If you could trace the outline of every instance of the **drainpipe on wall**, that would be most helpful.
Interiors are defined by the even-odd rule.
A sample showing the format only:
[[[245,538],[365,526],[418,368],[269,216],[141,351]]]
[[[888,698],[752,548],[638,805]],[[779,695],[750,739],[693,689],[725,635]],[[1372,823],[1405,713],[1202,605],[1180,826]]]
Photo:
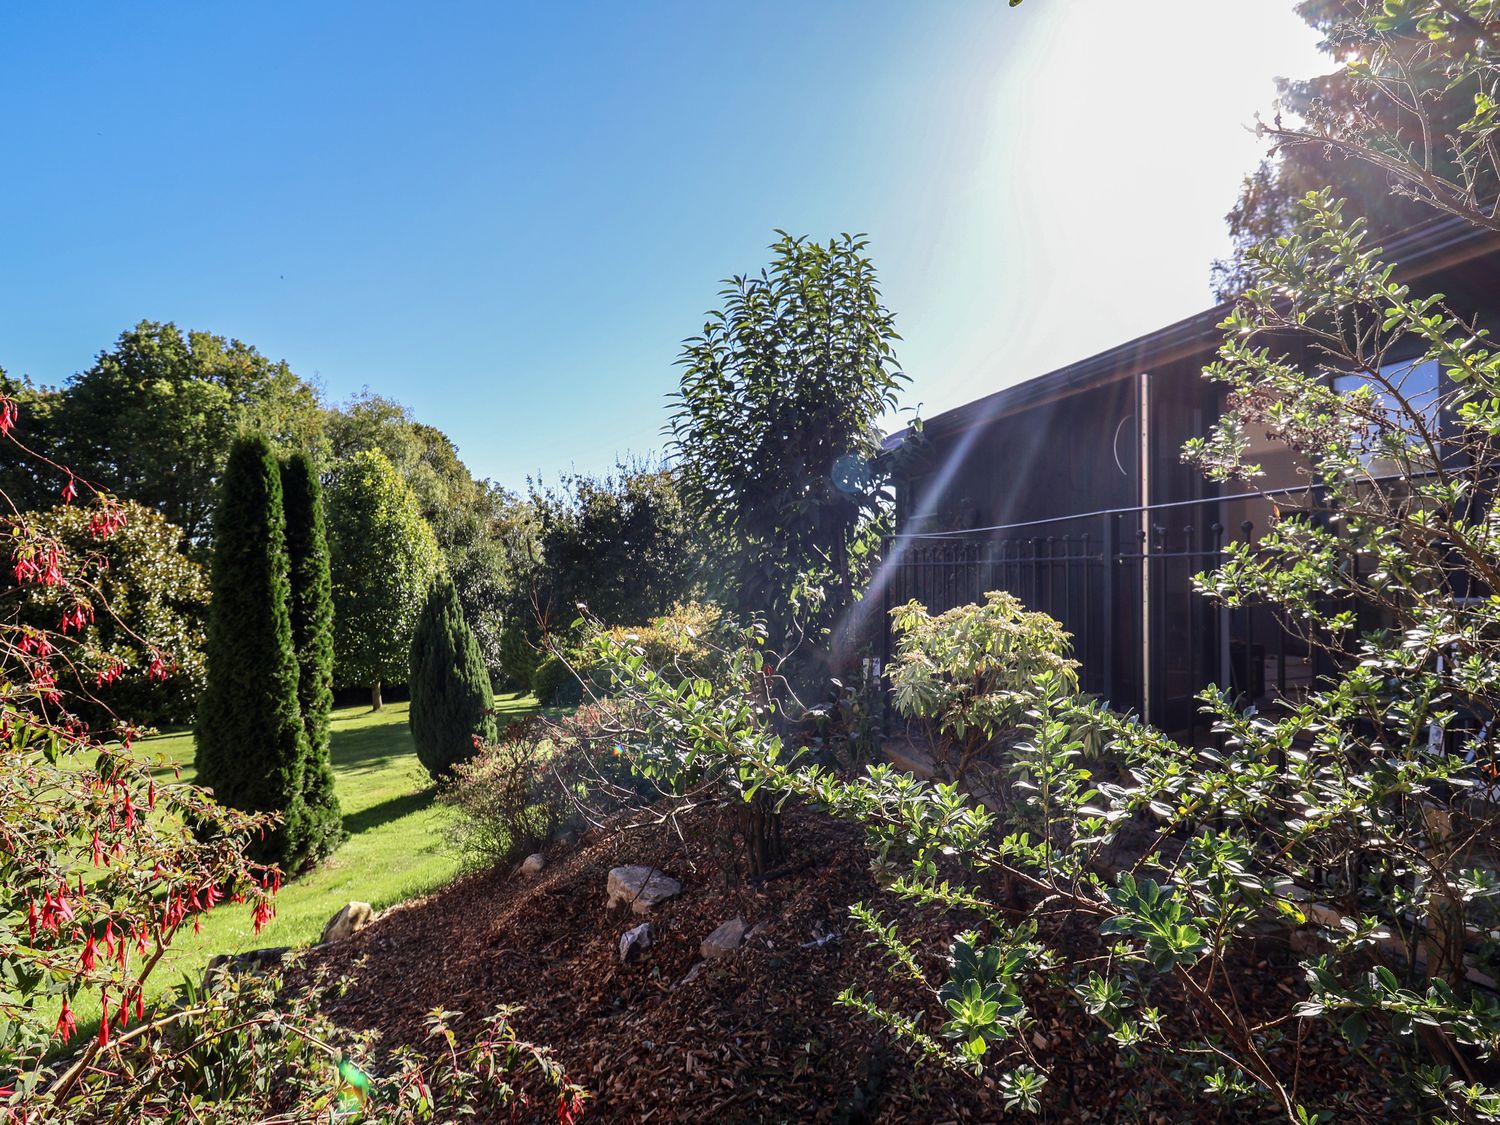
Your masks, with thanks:
[[[1138,460],[1138,503],[1140,507],[1139,528],[1142,555],[1140,576],[1142,691],[1142,721],[1148,725],[1152,720],[1152,643],[1153,623],[1149,556],[1151,527],[1149,506],[1151,502],[1150,473],[1150,413],[1149,372],[1142,372],[1137,376]]]

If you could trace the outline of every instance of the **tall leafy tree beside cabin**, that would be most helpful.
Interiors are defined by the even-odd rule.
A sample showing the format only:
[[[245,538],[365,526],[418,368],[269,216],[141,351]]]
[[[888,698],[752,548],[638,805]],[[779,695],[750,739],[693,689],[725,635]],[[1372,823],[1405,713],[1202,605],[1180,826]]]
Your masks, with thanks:
[[[846,235],[821,244],[783,234],[772,247],[772,263],[758,274],[729,279],[700,336],[685,341],[679,363],[683,370],[670,425],[684,503],[708,535],[728,601],[742,612],[764,615],[773,650],[805,656],[820,648],[857,599],[879,541],[876,520],[885,506],[878,460],[881,449],[880,419],[895,409],[897,391],[906,378],[896,362],[894,316],[881,302],[876,275],[863,239]]]
[[[342,839],[342,821],[330,759],[330,720],[333,674],[333,610],[329,553],[326,539],[321,486],[310,456],[297,452],[282,462],[281,474],[290,574],[290,613],[293,644],[298,665],[298,702],[307,745],[302,794],[308,817],[308,851],[314,859],[330,855]]]
[[[444,566],[433,531],[422,515],[415,495],[385,455],[375,450],[357,453],[334,470],[328,492],[328,527],[334,607],[335,681],[342,685],[369,685],[373,709],[382,707],[382,684],[402,681],[407,674],[413,630],[425,596]]]
[[[492,689],[477,639],[467,623],[454,585],[445,575],[433,585],[417,624],[410,654],[410,725],[419,760],[436,780],[444,777],[475,753],[474,737],[492,741],[495,735]]]
[[[280,813],[283,823],[250,846],[255,858],[293,868],[308,851],[308,819],[303,797],[306,737],[298,704],[298,668],[292,640],[289,569],[280,467],[268,439],[258,434],[235,441],[226,464],[214,526],[210,610],[206,648],[207,678],[196,725],[196,763],[199,779],[225,804],[242,810]]]

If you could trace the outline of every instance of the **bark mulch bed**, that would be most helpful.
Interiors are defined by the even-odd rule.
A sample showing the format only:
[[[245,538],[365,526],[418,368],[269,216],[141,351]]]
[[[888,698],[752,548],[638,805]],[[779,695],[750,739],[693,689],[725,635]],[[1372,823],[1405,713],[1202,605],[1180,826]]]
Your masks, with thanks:
[[[596,834],[571,853],[559,854],[534,881],[495,872],[473,876],[382,918],[347,941],[310,952],[298,973],[320,966],[356,977],[353,988],[330,1004],[330,1015],[347,1026],[380,1031],[383,1044],[426,1045],[424,1018],[436,1006],[464,1013],[473,1023],[501,1003],[521,1006],[514,1022],[522,1036],[550,1047],[572,1077],[593,1092],[585,1121],[730,1124],[756,1122],[989,1122],[1010,1120],[997,1091],[927,1064],[917,1068],[863,1017],[833,1003],[842,988],[853,986],[908,1014],[922,1009],[916,992],[903,992],[847,915],[850,904],[867,900],[939,951],[964,920],[935,917],[894,902],[874,885],[859,833],[822,817],[791,810],[785,828],[796,867],[757,886],[725,884],[722,835],[708,813],[690,813],[677,822]],[[1096,1025],[1072,1008],[1038,1010],[1032,1049],[1050,1076],[1041,1121],[1110,1122],[1135,1118],[1135,1105],[1148,1105],[1140,1120],[1170,1122],[1220,1119],[1189,1108],[1162,1075],[1124,1070]],[[650,864],[683,881],[683,894],[652,912],[657,944],[642,962],[622,966],[617,951],[620,933],[642,919],[604,909],[607,871],[621,864]],[[1320,1031],[1304,1041],[1299,1069],[1303,1101],[1326,1107],[1335,1088],[1352,1093],[1340,1120],[1378,1120],[1378,1102],[1358,1089],[1366,1078],[1337,1043]],[[1273,998],[1284,1012],[1298,971],[1286,957],[1243,965],[1239,1001],[1250,1008]],[[697,961],[701,939],[735,915],[767,926],[736,955],[706,964],[691,982],[680,983]],[[1189,1015],[1167,1011],[1168,1022],[1189,1036]],[[1077,923],[1078,952],[1098,942]]]

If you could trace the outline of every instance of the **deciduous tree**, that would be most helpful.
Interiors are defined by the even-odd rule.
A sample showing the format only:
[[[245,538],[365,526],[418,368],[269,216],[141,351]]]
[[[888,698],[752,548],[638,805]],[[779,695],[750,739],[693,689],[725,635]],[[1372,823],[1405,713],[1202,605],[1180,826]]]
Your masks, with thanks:
[[[369,451],[356,454],[335,468],[328,491],[328,525],[334,608],[335,682],[369,685],[374,709],[382,707],[381,683],[399,682],[407,675],[413,630],[425,596],[443,566],[437,542],[410,488],[382,452]]]
[[[84,478],[109,481],[116,494],[153,507],[184,532],[189,542],[198,542],[208,534],[215,504],[217,479],[234,438],[244,428],[256,429],[280,447],[313,448],[319,439],[323,420],[314,389],[297,377],[284,362],[273,362],[249,345],[205,332],[184,332],[175,325],[143,321],[120,336],[113,348],[101,353],[93,366],[71,378],[48,422],[60,456]]]

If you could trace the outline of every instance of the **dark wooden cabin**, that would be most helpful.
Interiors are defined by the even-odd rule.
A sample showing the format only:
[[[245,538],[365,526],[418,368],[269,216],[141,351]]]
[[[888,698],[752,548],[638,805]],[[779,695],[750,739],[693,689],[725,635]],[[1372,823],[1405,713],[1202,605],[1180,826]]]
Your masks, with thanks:
[[[1180,458],[1186,440],[1205,433],[1219,413],[1221,390],[1200,374],[1219,347],[1226,306],[1218,306],[1128,343],[938,415],[925,423],[918,456],[896,458],[896,530],[873,594],[885,608],[916,598],[935,612],[977,600],[988,590],[1005,589],[1062,621],[1073,632],[1085,689],[1170,731],[1192,737],[1201,732],[1195,695],[1211,682],[1227,687],[1247,704],[1297,694],[1318,671],[1303,644],[1278,628],[1267,611],[1215,609],[1192,590],[1191,576],[1213,566],[1229,539],[1256,537],[1271,515],[1272,497],[1210,482]],[[1500,238],[1445,218],[1385,242],[1387,259],[1400,263],[1398,277],[1425,291],[1442,291],[1459,310],[1500,325]],[[1256,490],[1270,494],[1302,484],[1286,451],[1269,443],[1253,454],[1268,473]]]

